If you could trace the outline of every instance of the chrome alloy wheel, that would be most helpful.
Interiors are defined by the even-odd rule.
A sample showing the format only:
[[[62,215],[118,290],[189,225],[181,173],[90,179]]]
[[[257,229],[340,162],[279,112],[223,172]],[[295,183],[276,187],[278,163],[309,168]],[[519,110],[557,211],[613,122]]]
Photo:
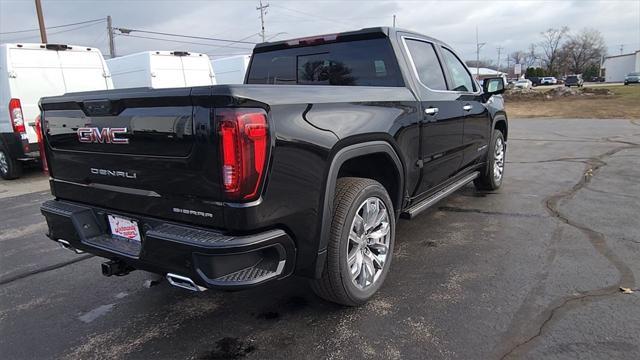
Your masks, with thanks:
[[[389,213],[383,201],[377,197],[369,197],[359,207],[352,222],[349,235],[349,240],[347,246],[347,262],[350,272],[352,281],[355,286],[362,290],[367,288],[376,282],[382,273],[384,266],[388,256],[390,237]]]
[[[497,138],[496,141],[494,159],[494,180],[498,183],[501,181],[504,169],[505,153],[505,148],[503,140],[501,138]]]
[[[8,163],[8,159],[7,159],[5,154],[4,151],[0,151],[0,173],[6,174],[7,173],[8,173],[9,168]]]

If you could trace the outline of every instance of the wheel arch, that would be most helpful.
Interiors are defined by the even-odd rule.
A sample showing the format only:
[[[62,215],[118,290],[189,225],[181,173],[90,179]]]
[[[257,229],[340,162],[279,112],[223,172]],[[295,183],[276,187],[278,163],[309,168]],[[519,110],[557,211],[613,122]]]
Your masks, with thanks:
[[[350,166],[349,160],[353,162],[359,159],[365,159],[369,161],[376,158],[381,157],[388,159],[385,165],[393,164],[391,169],[384,168],[391,171],[395,178],[395,186],[387,187],[391,184],[383,179],[381,183],[385,186],[394,205],[395,216],[397,216],[402,207],[405,178],[404,165],[393,146],[388,141],[382,140],[373,140],[345,146],[334,152],[327,173],[325,187],[323,195],[319,237],[318,256],[316,260],[315,272],[316,278],[320,277],[323,269],[327,246],[329,239],[330,227],[332,216],[332,207],[337,179],[342,175],[353,175],[353,168],[345,174],[344,165]],[[362,167],[356,167],[356,176],[362,169]],[[389,192],[390,187],[391,188],[394,193]],[[379,180],[375,177],[368,177],[377,180]],[[386,187],[384,182],[387,182]]]
[[[492,129],[496,129],[501,131],[503,135],[505,143],[507,141],[508,137],[508,123],[506,115],[504,112],[499,112],[494,115],[493,120]]]

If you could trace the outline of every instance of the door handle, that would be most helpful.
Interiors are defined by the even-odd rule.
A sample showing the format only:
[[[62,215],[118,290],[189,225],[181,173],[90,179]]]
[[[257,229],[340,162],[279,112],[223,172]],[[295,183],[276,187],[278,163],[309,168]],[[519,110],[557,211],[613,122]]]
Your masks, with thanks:
[[[435,107],[425,108],[425,113],[428,115],[434,115],[438,114],[439,110],[439,109]]]
[[[464,104],[463,109],[464,111],[468,111],[467,112],[472,110],[473,106],[469,104],[465,105]]]

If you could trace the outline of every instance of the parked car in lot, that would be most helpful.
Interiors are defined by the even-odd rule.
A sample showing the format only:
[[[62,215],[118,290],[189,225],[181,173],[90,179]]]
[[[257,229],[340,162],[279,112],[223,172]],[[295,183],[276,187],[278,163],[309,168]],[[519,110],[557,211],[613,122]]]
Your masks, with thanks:
[[[631,72],[625,76],[624,83],[624,85],[628,85],[631,83],[640,83],[640,72]]]
[[[502,185],[508,127],[502,98],[503,78],[485,79],[481,89],[460,57],[444,42],[413,32],[386,27],[260,44],[255,47],[245,84],[166,89],[133,89],[76,93],[41,100],[45,153],[49,162],[53,200],[44,203],[41,209],[48,224],[48,237],[66,246],[110,259],[101,266],[104,275],[124,275],[137,268],[165,275],[170,284],[197,292],[209,288],[240,289],[267,283],[293,274],[310,278],[313,290],[321,297],[340,304],[359,305],[371,298],[384,282],[392,262],[397,219],[412,218],[472,180],[479,190],[495,190]]]
[[[530,80],[532,86],[534,87],[540,85],[541,85],[541,83],[542,77],[529,77],[526,79]]]
[[[523,88],[527,89],[533,87],[533,84],[531,80],[527,79],[523,79],[516,81],[514,85],[514,88]]]
[[[605,78],[604,77],[594,76],[590,78],[590,81],[593,82],[604,82],[605,80]]]
[[[207,54],[193,53],[182,51],[146,51],[125,56],[108,59],[107,64],[110,70],[115,88],[133,88],[137,87],[166,88],[199,86],[216,84],[212,67]]]
[[[540,84],[543,85],[554,85],[558,83],[557,79],[554,77],[544,77],[540,80]]]
[[[41,97],[61,95],[67,92],[112,89],[113,85],[105,62],[99,49],[82,46],[50,44],[8,43],[0,45],[0,176],[4,179],[15,179],[21,175],[23,165],[40,160],[40,156],[36,126],[36,119],[39,114],[38,103]]]
[[[567,77],[564,83],[564,85],[567,87],[575,86],[580,87],[582,87],[584,82],[581,75],[571,75]]]

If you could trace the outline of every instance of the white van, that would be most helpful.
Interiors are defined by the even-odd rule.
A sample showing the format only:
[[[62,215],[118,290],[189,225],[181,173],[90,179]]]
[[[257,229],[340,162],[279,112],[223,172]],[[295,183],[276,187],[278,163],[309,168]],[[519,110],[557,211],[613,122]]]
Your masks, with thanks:
[[[251,55],[240,55],[217,59],[212,60],[212,64],[216,77],[217,84],[240,84],[244,83],[246,71],[249,65]]]
[[[38,136],[35,129],[36,118],[40,113],[38,103],[41,97],[62,95],[71,92],[112,89],[113,85],[105,62],[99,49],[73,45],[13,43],[9,44],[0,44],[0,176],[5,179],[12,179],[20,176],[23,162],[39,159]]]
[[[214,73],[207,54],[192,53],[180,51],[147,51],[106,60],[110,70],[115,88],[131,88],[138,87],[163,88],[215,85]]]

